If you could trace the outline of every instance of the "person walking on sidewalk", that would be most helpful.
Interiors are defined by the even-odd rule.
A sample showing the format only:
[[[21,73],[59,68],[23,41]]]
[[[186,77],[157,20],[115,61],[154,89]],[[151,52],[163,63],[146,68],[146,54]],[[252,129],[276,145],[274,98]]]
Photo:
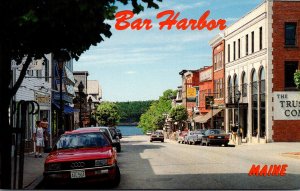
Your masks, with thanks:
[[[44,130],[41,126],[41,121],[36,121],[36,128],[34,130],[33,135],[33,139],[36,144],[36,149],[35,158],[40,157],[41,159],[42,155],[42,151],[44,146]]]

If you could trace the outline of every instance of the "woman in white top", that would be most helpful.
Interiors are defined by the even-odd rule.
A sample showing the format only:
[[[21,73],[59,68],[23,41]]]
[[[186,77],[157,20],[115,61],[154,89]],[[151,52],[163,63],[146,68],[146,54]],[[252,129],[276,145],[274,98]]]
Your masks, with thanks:
[[[33,133],[33,139],[36,144],[36,152],[35,156],[36,158],[39,157],[41,158],[42,156],[42,150],[44,146],[44,129],[41,127],[40,122],[41,121],[36,121],[36,127]]]

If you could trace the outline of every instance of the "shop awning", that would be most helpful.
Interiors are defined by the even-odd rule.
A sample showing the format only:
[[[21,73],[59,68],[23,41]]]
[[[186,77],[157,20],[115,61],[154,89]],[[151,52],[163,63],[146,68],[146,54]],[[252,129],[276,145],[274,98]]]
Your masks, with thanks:
[[[196,117],[194,117],[194,121],[198,123],[205,123],[210,119],[212,115],[214,116],[220,112],[221,111],[223,110],[221,109],[213,109],[213,114],[211,109],[207,114],[198,116]]]
[[[74,108],[67,105],[64,105],[64,113],[67,114],[74,113]],[[60,105],[56,103],[53,103],[54,106],[58,109],[60,109]]]

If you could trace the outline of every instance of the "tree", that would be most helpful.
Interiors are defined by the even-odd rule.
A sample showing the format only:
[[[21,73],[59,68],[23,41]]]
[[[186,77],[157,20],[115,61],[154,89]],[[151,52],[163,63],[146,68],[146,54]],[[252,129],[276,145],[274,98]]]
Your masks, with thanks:
[[[138,13],[143,10],[145,5],[149,8],[159,8],[155,1],[162,1],[160,0],[143,0],[141,4],[139,0],[91,0],[87,1],[83,0],[47,0],[35,1],[31,0],[27,1],[15,0],[2,0],[0,4],[0,11],[1,15],[0,20],[1,25],[0,38],[0,90],[5,93],[0,94],[1,105],[0,110],[0,115],[1,133],[0,137],[1,153],[1,172],[6,175],[1,177],[1,188],[11,189],[11,166],[6,164],[10,161],[11,145],[11,131],[9,121],[9,107],[12,97],[15,95],[23,80],[29,65],[33,59],[43,58],[46,53],[53,53],[56,59],[67,60],[74,58],[78,60],[81,54],[85,51],[89,49],[91,45],[95,45],[103,41],[103,37],[111,37],[110,27],[112,27],[104,21],[113,19],[118,8],[115,3],[121,3],[125,5],[131,3],[134,13]],[[15,60],[17,64],[24,63],[19,78],[13,87],[9,87],[12,80],[11,65],[11,60]]]
[[[297,70],[294,74],[294,81],[298,89],[300,89],[300,70]]]
[[[173,121],[178,122],[179,125],[185,121],[186,119],[187,121],[188,115],[187,111],[185,107],[181,105],[178,106],[174,107],[173,107],[170,112],[169,117],[172,118]]]
[[[146,130],[151,130],[162,129],[164,124],[165,119],[164,114],[168,113],[170,111],[171,107],[171,102],[170,98],[171,98],[175,91],[169,89],[169,90],[164,91],[162,96],[157,101],[153,102],[148,110],[143,114],[142,115],[139,122],[138,127],[143,129],[144,132],[148,131]]]
[[[96,114],[97,122],[102,126],[113,127],[117,125],[119,121],[120,117],[118,108],[116,104],[115,103],[107,102],[102,102],[97,108]]]

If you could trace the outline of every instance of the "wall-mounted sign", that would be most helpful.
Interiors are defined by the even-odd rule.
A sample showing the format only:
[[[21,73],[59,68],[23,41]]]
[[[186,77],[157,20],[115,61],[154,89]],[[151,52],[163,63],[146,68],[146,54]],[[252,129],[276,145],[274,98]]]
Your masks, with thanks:
[[[44,95],[36,93],[35,96],[35,101],[38,102],[39,105],[42,106],[50,106],[51,100],[50,95]]]
[[[300,120],[300,92],[274,92],[274,120]]]
[[[196,97],[197,93],[196,95],[196,88],[190,87],[188,87],[187,90],[187,96],[188,98],[192,98]]]

